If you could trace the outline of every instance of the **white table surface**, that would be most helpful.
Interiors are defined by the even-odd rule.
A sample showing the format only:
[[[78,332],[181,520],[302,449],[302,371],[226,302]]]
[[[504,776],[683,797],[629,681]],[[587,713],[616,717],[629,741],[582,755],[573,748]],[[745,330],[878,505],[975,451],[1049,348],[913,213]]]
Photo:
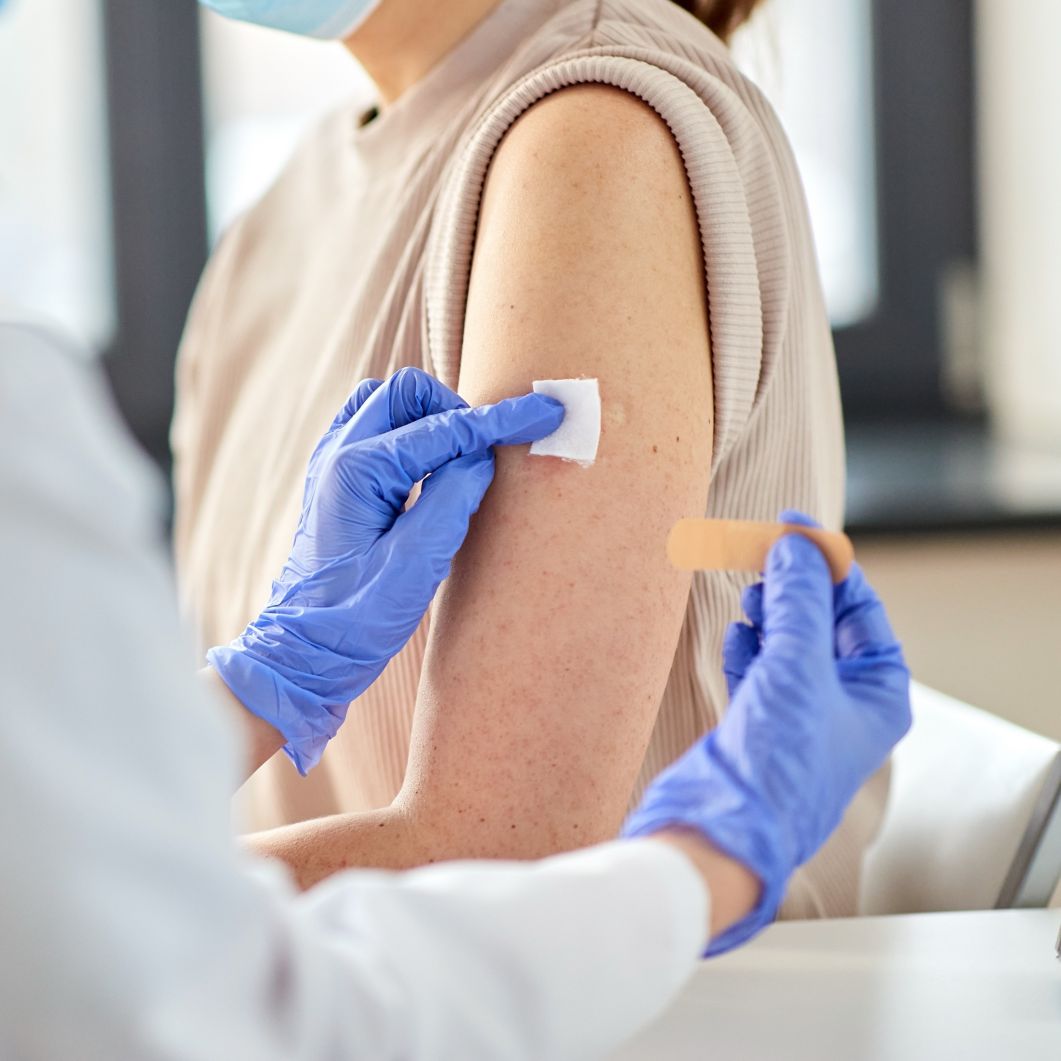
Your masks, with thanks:
[[[1061,1061],[1061,963],[1054,957],[1061,910],[1024,910],[920,915],[777,924],[746,948],[703,965],[673,1007],[661,1019],[613,1057],[615,1061],[708,1061],[725,1058],[740,1061],[1033,1061]]]

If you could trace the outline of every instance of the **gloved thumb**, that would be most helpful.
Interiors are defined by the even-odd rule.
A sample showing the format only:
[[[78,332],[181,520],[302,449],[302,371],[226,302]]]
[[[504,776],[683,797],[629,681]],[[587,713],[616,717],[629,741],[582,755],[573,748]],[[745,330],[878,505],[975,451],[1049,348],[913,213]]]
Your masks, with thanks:
[[[764,652],[781,651],[793,656],[808,655],[833,657],[834,621],[832,580],[823,553],[808,539],[794,532],[781,538],[770,550],[764,580],[763,605]]]
[[[353,416],[357,414],[371,395],[383,385],[383,381],[375,378],[370,378],[361,381],[334,419],[329,429],[329,433],[346,424]]]

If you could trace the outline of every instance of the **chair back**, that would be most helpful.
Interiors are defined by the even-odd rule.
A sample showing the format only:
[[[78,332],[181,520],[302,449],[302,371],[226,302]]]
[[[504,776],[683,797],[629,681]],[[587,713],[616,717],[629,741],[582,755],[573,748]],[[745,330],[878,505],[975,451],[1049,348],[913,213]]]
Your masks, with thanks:
[[[986,909],[1002,905],[1046,905],[1061,873],[1061,754],[1057,743],[914,682],[912,692],[914,727],[894,753],[891,796],[880,834],[865,858],[859,912],[865,915]]]

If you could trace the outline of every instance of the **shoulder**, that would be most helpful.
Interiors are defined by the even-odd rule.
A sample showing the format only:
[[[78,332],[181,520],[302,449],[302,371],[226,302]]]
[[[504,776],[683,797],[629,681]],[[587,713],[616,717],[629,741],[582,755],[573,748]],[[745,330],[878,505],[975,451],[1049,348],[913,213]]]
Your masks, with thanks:
[[[604,84],[591,83],[564,87],[534,104],[513,124],[499,146],[492,169],[523,167],[528,173],[552,168],[566,174],[593,177],[592,188],[602,191],[612,185],[627,186],[631,178],[653,179],[684,169],[677,143],[665,120],[650,105],[626,90]]]
[[[605,142],[614,137],[631,137],[658,142],[661,138],[672,139],[666,124],[653,107],[630,91],[610,84],[590,82],[565,86],[547,95],[527,110],[515,124],[509,135],[529,139],[543,139],[568,147],[591,146],[592,142]]]
[[[625,91],[595,84],[559,90],[525,112],[501,143],[488,172],[477,221],[467,300],[461,299],[461,384],[469,386],[475,370],[490,382],[486,389],[470,391],[478,399],[513,392],[535,378],[599,377],[603,387],[635,379],[650,357],[659,380],[696,379],[696,417],[703,417],[703,395],[710,393],[710,361],[702,248],[697,218],[680,153],[665,124],[649,106]],[[490,348],[504,356],[483,356]]]
[[[502,212],[519,214],[527,224],[552,219],[572,238],[592,237],[594,246],[607,236],[610,244],[647,227],[695,227],[695,215],[690,210],[691,199],[680,149],[667,124],[652,107],[625,90],[602,84],[570,86],[550,94],[523,113],[508,130],[494,156],[487,175],[484,224]]]

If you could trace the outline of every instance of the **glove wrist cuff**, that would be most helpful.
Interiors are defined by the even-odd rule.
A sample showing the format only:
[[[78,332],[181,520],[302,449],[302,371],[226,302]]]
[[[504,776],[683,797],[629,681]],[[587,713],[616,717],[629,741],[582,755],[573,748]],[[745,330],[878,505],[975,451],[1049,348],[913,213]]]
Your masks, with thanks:
[[[206,655],[207,661],[247,711],[271,725],[286,739],[283,749],[303,776],[318,763],[328,742],[334,737],[342,721],[321,698],[285,676],[272,662],[261,659],[240,638],[230,644],[211,648]],[[349,702],[342,702],[341,708],[344,712]]]
[[[712,957],[728,951],[752,938],[776,919],[793,869],[791,860],[781,855],[784,848],[780,832],[764,825],[770,818],[758,816],[753,821],[748,814],[732,815],[724,814],[705,816],[700,821],[692,821],[686,816],[637,811],[623,828],[623,836],[628,838],[650,835],[667,828],[696,829],[720,852],[744,865],[762,884],[758,903],[746,916],[710,940],[704,953],[704,957]],[[713,801],[707,798],[703,805],[710,806]]]

